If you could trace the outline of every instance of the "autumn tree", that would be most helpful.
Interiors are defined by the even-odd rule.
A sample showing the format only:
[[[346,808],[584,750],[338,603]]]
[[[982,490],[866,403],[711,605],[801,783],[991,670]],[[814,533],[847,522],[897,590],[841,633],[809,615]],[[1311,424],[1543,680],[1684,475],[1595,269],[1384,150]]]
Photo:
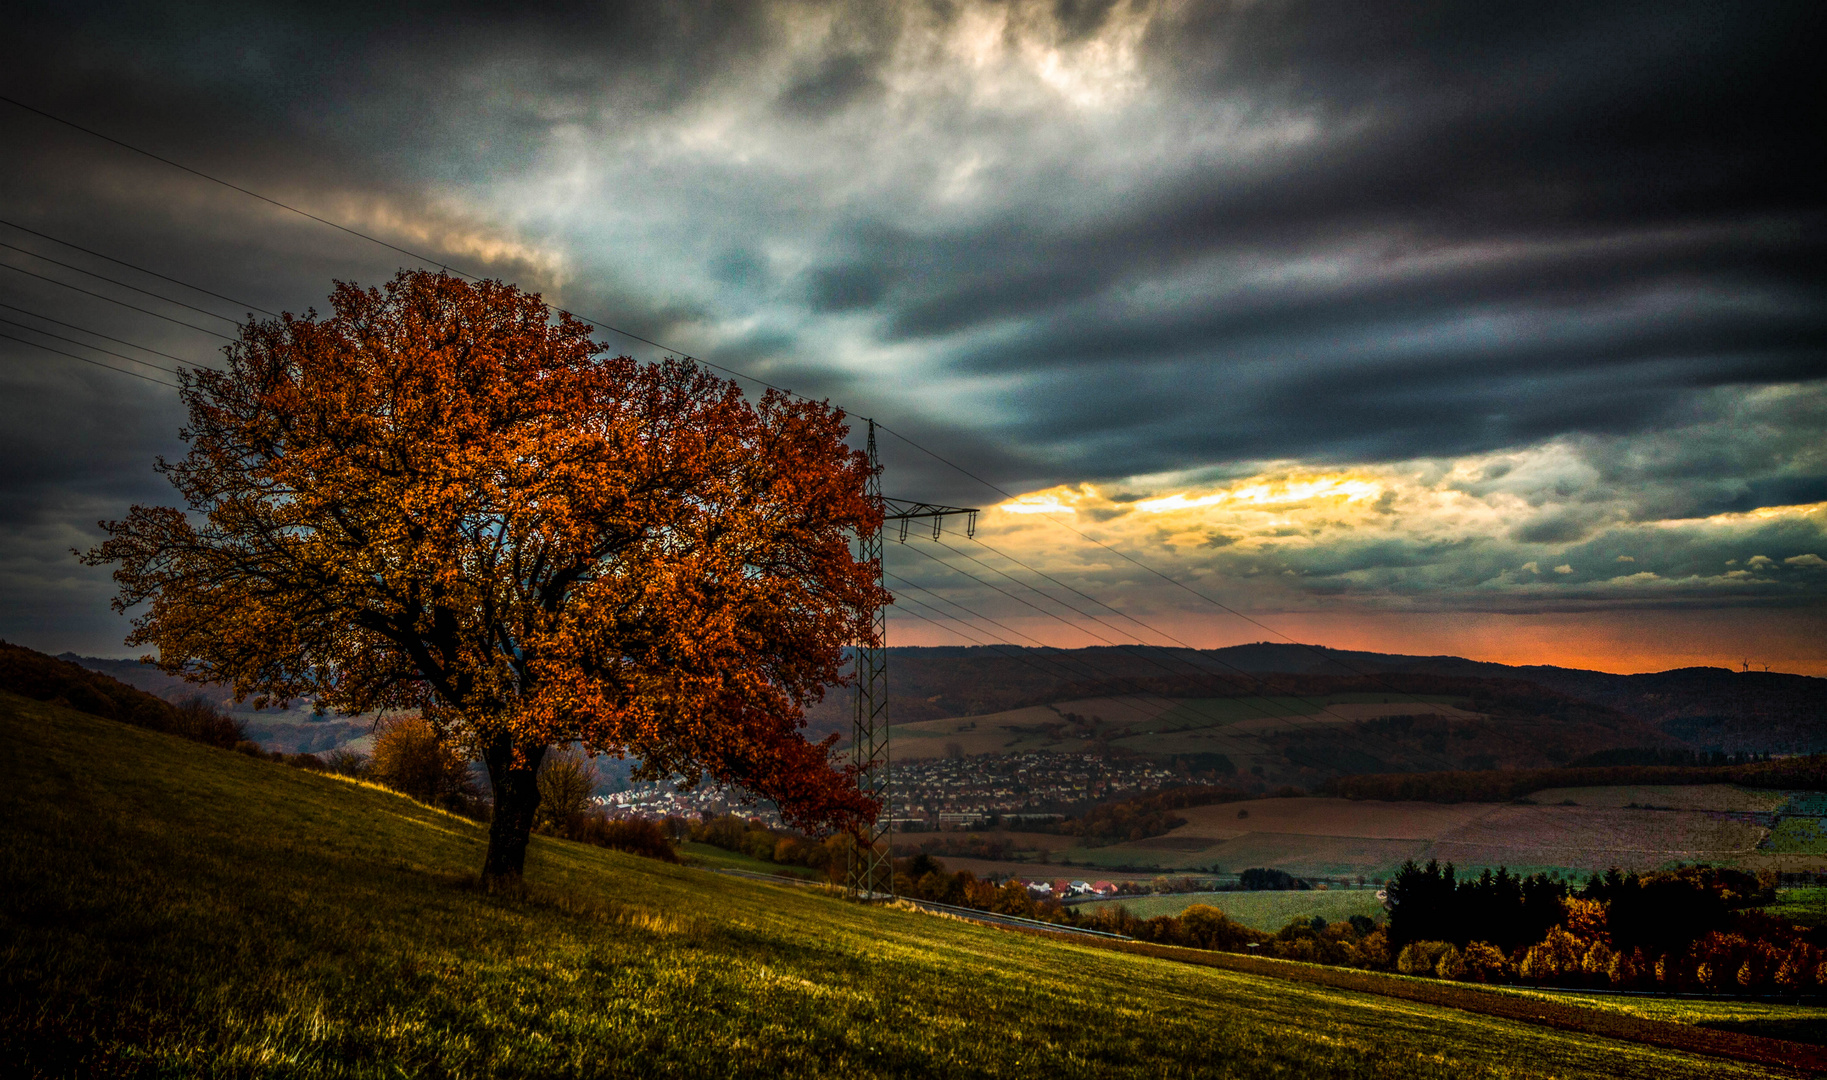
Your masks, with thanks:
[[[803,709],[840,679],[844,645],[870,635],[869,611],[884,598],[872,568],[852,558],[849,536],[880,527],[880,510],[865,495],[867,459],[846,447],[844,415],[832,407],[771,393],[757,401],[690,362],[607,357],[581,322],[508,285],[406,271],[379,290],[338,283],[329,314],[249,322],[226,352],[227,367],[184,376],[186,457],[157,466],[182,495],[186,508],[134,506],[83,559],[114,566],[117,610],[139,609],[128,643],[155,647],[160,668],[268,702],[302,697],[343,713],[417,708],[438,733],[485,764],[494,800],[483,877],[493,884],[520,877],[538,804],[537,772],[549,746],[574,740],[591,752],[637,757],[639,778],[713,778],[776,801],[787,821],[804,828],[853,826],[877,809],[831,757],[836,736],[814,745],[802,735]]]

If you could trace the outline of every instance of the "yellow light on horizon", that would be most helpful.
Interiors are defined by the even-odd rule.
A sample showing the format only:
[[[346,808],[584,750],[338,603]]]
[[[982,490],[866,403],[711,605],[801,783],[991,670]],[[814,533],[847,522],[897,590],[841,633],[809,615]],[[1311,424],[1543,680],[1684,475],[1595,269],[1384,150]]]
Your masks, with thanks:
[[[1262,482],[1194,497],[1182,493],[1136,502],[1135,509],[1149,513],[1160,513],[1209,507],[1227,503],[1254,506],[1289,504],[1325,499],[1342,499],[1348,502],[1375,500],[1383,494],[1384,486],[1377,482],[1340,476],[1297,481]]]

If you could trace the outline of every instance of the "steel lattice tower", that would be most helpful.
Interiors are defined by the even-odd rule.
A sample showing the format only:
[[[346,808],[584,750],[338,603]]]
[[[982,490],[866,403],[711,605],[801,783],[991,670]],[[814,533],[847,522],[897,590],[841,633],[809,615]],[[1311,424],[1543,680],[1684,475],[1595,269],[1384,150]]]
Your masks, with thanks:
[[[872,614],[870,639],[858,643],[854,652],[856,695],[851,747],[859,790],[878,799],[882,808],[877,818],[858,830],[846,870],[850,895],[864,900],[893,897],[892,841],[894,809],[891,779],[890,733],[887,710],[886,608],[878,606]],[[882,585],[883,555],[882,532],[890,521],[899,522],[899,541],[905,542],[911,521],[930,519],[935,540],[939,537],[945,516],[967,515],[967,535],[973,535],[977,510],[883,498],[881,493],[880,472],[874,421],[869,419],[866,454],[870,468],[865,497],[883,510],[883,528],[859,536],[858,560],[874,568],[877,586]]]

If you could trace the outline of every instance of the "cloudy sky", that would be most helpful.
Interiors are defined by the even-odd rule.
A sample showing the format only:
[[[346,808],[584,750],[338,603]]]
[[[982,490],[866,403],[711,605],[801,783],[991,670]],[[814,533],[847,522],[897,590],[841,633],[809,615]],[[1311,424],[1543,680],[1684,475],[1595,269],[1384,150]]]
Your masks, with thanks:
[[[333,278],[378,283],[415,260],[23,109],[35,108],[446,264],[514,281],[602,322],[874,417],[935,455],[884,434],[888,494],[986,508],[976,540],[891,544],[896,642],[1174,640],[1210,645],[1287,636],[1341,646],[1645,671],[1705,662],[1827,674],[1827,349],[1819,4],[1410,4],[1396,14],[1356,3],[929,3],[577,5],[531,16],[506,5],[334,6],[27,4],[0,46],[0,381],[7,405],[0,427],[0,637],[41,648],[123,655],[107,579],[69,556],[134,501],[170,501],[150,465],[181,452],[174,392],[74,357],[170,379],[158,367],[211,362],[237,318],[322,305]],[[617,349],[655,358],[654,347],[604,332]]]

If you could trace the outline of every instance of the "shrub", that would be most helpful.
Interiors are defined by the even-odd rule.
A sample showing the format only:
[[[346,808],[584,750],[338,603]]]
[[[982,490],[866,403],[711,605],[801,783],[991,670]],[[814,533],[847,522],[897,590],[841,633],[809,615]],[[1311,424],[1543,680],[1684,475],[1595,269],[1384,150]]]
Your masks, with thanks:
[[[1307,882],[1292,875],[1288,871],[1272,868],[1248,868],[1239,873],[1238,889],[1246,891],[1287,890],[1304,890],[1310,888]]]
[[[678,863],[679,859],[671,841],[659,823],[643,818],[610,819],[601,813],[584,816],[576,825],[573,838],[579,841],[664,861]]]
[[[1452,977],[1474,982],[1495,982],[1506,978],[1512,973],[1512,966],[1503,952],[1488,942],[1479,941],[1470,943],[1461,953],[1460,973]]]
[[[1418,941],[1411,943],[1402,949],[1398,956],[1396,965],[1399,972],[1410,975],[1433,975],[1442,956],[1453,947],[1450,942],[1438,941]]]
[[[181,737],[227,749],[233,749],[247,738],[244,722],[232,717],[212,702],[201,696],[193,696],[173,707],[167,731]]]
[[[388,722],[376,733],[370,765],[372,779],[421,802],[437,805],[460,807],[480,796],[468,766],[455,751],[444,743],[431,723],[420,716],[411,715]]]
[[[1540,982],[1555,982],[1582,971],[1582,963],[1592,944],[1557,926],[1540,943],[1529,948],[1519,968],[1519,975],[1525,980]]]
[[[325,771],[355,778],[366,778],[370,772],[369,760],[366,756],[345,748],[332,751],[323,761]]]
[[[1179,917],[1184,944],[1199,948],[1229,951],[1235,951],[1251,943],[1261,942],[1269,936],[1230,920],[1221,910],[1209,905],[1197,904],[1186,908]]]
[[[579,752],[560,748],[548,754],[536,776],[540,799],[535,826],[538,831],[558,836],[575,837],[592,808],[591,799],[598,779],[595,767]]]

